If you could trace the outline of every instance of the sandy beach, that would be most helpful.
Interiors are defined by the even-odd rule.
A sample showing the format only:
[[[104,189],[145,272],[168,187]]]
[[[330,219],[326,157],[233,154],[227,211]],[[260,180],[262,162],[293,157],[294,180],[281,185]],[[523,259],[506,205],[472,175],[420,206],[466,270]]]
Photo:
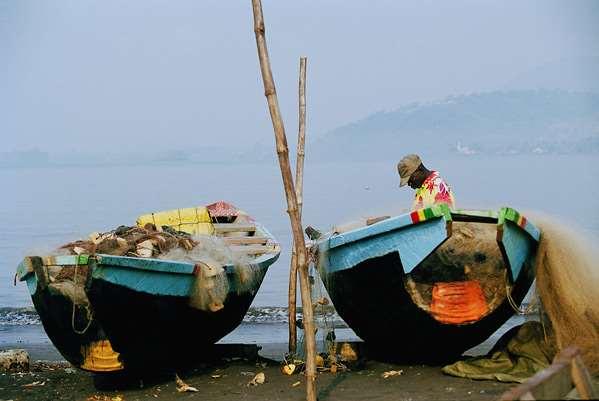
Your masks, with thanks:
[[[122,401],[158,399],[167,400],[192,399],[221,400],[305,400],[305,377],[300,374],[286,376],[281,373],[279,362],[262,358],[256,362],[242,361],[231,361],[209,366],[205,366],[186,372],[180,372],[180,376],[187,384],[196,388],[198,392],[178,393],[173,375],[154,378],[132,379],[126,382],[110,381],[75,369],[63,362],[35,362],[30,373],[0,374],[0,400],[103,400]],[[436,399],[440,400],[473,399],[481,400],[495,399],[512,385],[489,381],[475,381],[451,377],[442,374],[439,366],[398,365],[369,361],[359,370],[344,372],[319,374],[318,381],[319,400],[361,400],[366,399],[389,400],[413,400]],[[249,386],[248,382],[259,372],[264,372],[266,379],[263,385]],[[401,375],[383,379],[382,374],[389,370],[404,371]]]
[[[0,373],[0,400],[104,400],[121,401],[157,399],[169,400],[190,399],[229,400],[305,400],[305,377],[301,374],[283,375],[280,370],[281,360],[287,348],[286,343],[270,343],[260,344],[259,359],[255,361],[233,358],[178,373],[188,385],[198,388],[198,392],[177,392],[174,375],[117,380],[91,374],[71,367],[60,355],[45,336],[39,336],[40,327],[34,325],[3,327],[1,349],[25,348],[33,361],[30,373]],[[440,366],[412,365],[398,365],[369,360],[364,365],[349,371],[335,373],[323,372],[318,375],[319,400],[410,400],[433,399],[445,400],[472,399],[480,400],[495,399],[514,384],[509,384],[490,381],[477,381],[452,377],[443,374]],[[466,355],[481,355],[489,351],[501,334],[509,328],[524,321],[524,317],[514,317],[484,343],[468,351]],[[265,383],[257,386],[247,386],[248,382],[259,372],[264,372],[266,379]],[[383,373],[392,370],[404,372],[400,375],[383,379]]]

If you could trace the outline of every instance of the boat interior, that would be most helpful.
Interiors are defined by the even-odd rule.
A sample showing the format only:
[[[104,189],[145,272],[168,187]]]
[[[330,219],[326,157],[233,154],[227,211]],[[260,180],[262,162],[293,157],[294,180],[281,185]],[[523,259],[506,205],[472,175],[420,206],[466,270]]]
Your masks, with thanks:
[[[452,235],[408,274],[404,278],[404,284],[414,303],[427,312],[438,321],[449,324],[464,324],[473,323],[483,318],[502,304],[511,291],[508,269],[497,242],[497,223],[480,222],[452,221]]]
[[[275,253],[280,251],[279,245],[273,241],[269,234],[265,232],[253,222],[242,215],[238,216],[230,216],[224,222],[222,218],[213,218],[214,235],[223,239],[224,243],[235,253],[246,255],[250,258],[269,253]]]

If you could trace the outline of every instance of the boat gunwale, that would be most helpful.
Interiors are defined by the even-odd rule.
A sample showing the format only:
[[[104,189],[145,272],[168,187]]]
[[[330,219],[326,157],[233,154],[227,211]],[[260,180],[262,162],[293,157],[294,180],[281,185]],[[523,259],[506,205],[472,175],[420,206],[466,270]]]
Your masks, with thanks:
[[[90,262],[90,258],[95,258],[97,267],[115,266],[150,271],[179,274],[194,274],[195,263],[166,259],[134,257],[132,256],[122,256],[103,254],[81,254],[79,255],[52,255],[40,256],[43,262],[44,266],[78,266],[86,265]],[[276,260],[280,254],[281,250],[280,244],[276,241],[274,237],[263,225],[256,223],[257,232],[259,231],[271,241],[272,250],[252,259],[249,264],[252,266],[261,266],[266,262],[274,258]],[[33,257],[38,255],[28,255],[18,264],[16,272],[16,278],[20,281],[25,281],[30,274],[34,274],[32,270],[28,268],[25,262],[27,258]],[[227,264],[223,266],[227,273],[233,272],[234,268],[234,264]]]
[[[330,249],[338,247],[370,237],[401,229],[408,226],[437,218],[444,218],[448,223],[452,220],[450,210],[445,204],[441,204],[430,207],[419,209],[382,220],[373,224],[356,228],[346,232],[335,234],[334,232],[322,242],[328,243],[328,248]]]
[[[188,262],[183,262],[171,260],[151,258],[130,257],[110,255],[97,255],[97,268],[101,269],[103,268],[120,267],[136,269],[146,271],[179,274],[184,274],[193,275],[196,269],[196,263]],[[277,258],[281,250],[277,245],[272,252],[264,254],[252,260],[249,264],[251,266],[261,266],[266,262],[273,258]],[[232,264],[226,264],[223,267],[227,273],[233,272],[235,266]]]
[[[437,218],[444,218],[449,225],[453,221],[486,223],[493,224],[497,224],[499,230],[501,230],[503,223],[507,220],[512,222],[525,232],[537,242],[540,240],[540,230],[531,222],[515,209],[507,207],[503,207],[497,212],[490,210],[467,210],[463,209],[451,210],[445,205],[441,204],[428,208],[420,209],[389,218],[370,225],[359,227],[346,232],[330,235],[323,240],[315,242],[322,244],[318,247],[322,250],[328,249],[332,249],[378,235],[393,231],[398,231],[408,226],[416,225],[425,221]],[[415,214],[425,215],[428,211],[429,215],[422,219],[414,218]]]
[[[97,255],[97,268],[123,267],[156,272],[179,274],[186,274],[190,275],[195,274],[197,263],[180,261],[165,259],[149,258],[131,257],[111,255]],[[261,224],[255,222],[256,226],[256,232],[260,232],[272,242],[272,251],[263,254],[249,261],[249,266],[254,266],[261,267],[271,260],[274,259],[268,266],[278,259],[281,249],[279,244],[271,233]],[[234,264],[225,264],[223,267],[227,274],[233,273],[235,268]],[[216,237],[221,239],[228,237]]]

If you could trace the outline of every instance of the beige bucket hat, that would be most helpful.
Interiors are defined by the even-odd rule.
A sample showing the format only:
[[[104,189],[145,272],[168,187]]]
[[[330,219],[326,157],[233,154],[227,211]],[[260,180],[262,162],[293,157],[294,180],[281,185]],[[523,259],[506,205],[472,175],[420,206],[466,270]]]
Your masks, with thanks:
[[[400,187],[405,186],[408,182],[411,175],[415,172],[422,162],[420,157],[415,154],[408,154],[402,158],[399,162],[397,166],[398,172],[400,176]]]

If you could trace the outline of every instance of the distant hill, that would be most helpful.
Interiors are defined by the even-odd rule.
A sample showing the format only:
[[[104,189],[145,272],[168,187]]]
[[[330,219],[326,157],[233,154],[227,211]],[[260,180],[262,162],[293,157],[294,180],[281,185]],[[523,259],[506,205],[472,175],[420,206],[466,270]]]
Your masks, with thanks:
[[[550,90],[533,90],[484,93],[449,97],[441,101],[423,104],[417,103],[408,105],[393,111],[376,113],[366,118],[340,127],[323,135],[317,140],[308,145],[308,153],[311,159],[344,160],[370,160],[396,158],[398,154],[409,152],[427,153],[450,152],[470,154],[564,153],[599,152],[599,94],[570,92]]]
[[[396,160],[400,155],[413,152],[426,156],[432,154],[486,154],[599,153],[599,93],[556,90],[511,90],[449,97],[437,102],[409,104],[392,111],[379,112],[320,135],[309,131],[305,157],[311,161],[353,161]],[[272,139],[244,148],[230,145],[221,147],[174,148],[152,153],[115,151],[110,153],[82,152],[71,152],[52,154],[36,149],[18,151],[0,152],[0,168],[62,166],[108,165],[189,164],[251,162],[276,162]],[[295,134],[290,131],[288,141],[292,158],[295,153]]]

